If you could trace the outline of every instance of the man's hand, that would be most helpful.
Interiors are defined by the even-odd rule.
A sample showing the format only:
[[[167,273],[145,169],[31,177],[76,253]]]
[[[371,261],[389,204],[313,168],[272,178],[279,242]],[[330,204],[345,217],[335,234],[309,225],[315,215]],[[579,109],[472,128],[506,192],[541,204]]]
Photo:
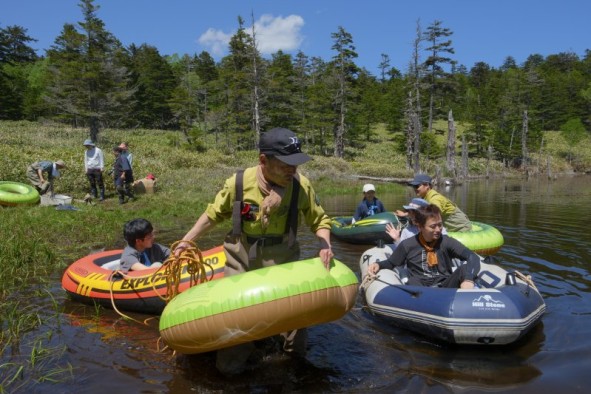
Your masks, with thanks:
[[[185,250],[191,246],[190,242],[182,241],[176,247],[173,252],[174,256],[178,258],[182,253]]]
[[[329,270],[331,261],[334,256],[334,255],[330,246],[327,248],[320,249],[319,256],[326,269]]]

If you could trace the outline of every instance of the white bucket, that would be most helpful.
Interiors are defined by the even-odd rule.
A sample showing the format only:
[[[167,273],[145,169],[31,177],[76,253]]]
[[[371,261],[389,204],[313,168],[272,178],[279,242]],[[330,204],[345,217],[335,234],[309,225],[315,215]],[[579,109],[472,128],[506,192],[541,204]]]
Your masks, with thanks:
[[[41,205],[68,205],[72,203],[72,197],[70,196],[59,194],[57,194],[52,197],[48,195],[42,195],[41,198]]]
[[[72,197],[70,196],[59,194],[55,195],[54,195],[53,199],[57,201],[58,201],[58,205],[68,205],[72,203]]]

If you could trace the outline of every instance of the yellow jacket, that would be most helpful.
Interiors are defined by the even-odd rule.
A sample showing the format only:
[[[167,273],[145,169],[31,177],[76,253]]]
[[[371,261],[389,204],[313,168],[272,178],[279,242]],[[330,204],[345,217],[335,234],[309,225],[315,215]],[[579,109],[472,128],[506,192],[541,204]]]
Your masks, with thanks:
[[[271,215],[268,226],[263,230],[260,218],[257,214],[264,197],[258,185],[256,178],[256,166],[245,169],[243,179],[243,203],[249,204],[254,220],[242,219],[242,230],[246,235],[255,237],[264,235],[269,236],[282,236],[286,229],[293,184],[287,186],[279,208]],[[313,233],[322,228],[331,229],[331,221],[320,204],[316,194],[309,180],[298,173],[300,188],[298,200],[299,221],[303,218]],[[213,203],[209,204],[205,212],[212,221],[219,223],[232,217],[232,212],[236,194],[235,190],[236,174],[226,180],[223,188],[218,193]]]

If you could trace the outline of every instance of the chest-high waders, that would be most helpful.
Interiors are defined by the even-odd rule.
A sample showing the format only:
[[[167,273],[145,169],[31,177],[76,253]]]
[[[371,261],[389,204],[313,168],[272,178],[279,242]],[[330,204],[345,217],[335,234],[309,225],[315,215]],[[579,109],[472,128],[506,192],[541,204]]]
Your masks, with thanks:
[[[284,234],[288,235],[288,242],[286,246],[282,242],[274,245],[271,237],[258,236],[247,252],[247,256],[242,246],[242,238],[251,238],[242,236],[242,211],[244,206],[243,197],[243,170],[237,172],[235,187],[236,196],[234,201],[232,214],[233,228],[224,245],[227,258],[225,276],[239,273],[257,267],[255,262],[264,248],[272,253],[276,251],[285,253],[287,249],[297,248],[296,240],[298,220],[298,199],[300,187],[299,181],[294,178],[288,217]],[[255,347],[252,341],[231,347],[218,350],[216,356],[216,368],[223,373],[236,373],[243,369]],[[303,356],[305,355],[307,343],[307,329],[291,330],[280,334],[283,350],[287,352],[295,352]],[[240,264],[240,267],[229,268],[229,264]],[[249,261],[234,261],[245,259]]]
[[[286,226],[284,233],[288,236],[287,248],[291,249],[296,245],[297,239],[298,217],[298,201],[300,186],[299,181],[294,177],[291,198]],[[244,184],[243,179],[244,171],[241,170],[236,173],[235,192],[235,198],[232,215],[233,226],[232,235],[237,239],[241,237],[242,233],[242,211],[244,207],[243,194],[243,190]],[[268,242],[269,238],[262,236],[256,238],[255,242],[250,247],[248,253],[249,262],[257,259],[258,249],[267,246],[272,246]]]

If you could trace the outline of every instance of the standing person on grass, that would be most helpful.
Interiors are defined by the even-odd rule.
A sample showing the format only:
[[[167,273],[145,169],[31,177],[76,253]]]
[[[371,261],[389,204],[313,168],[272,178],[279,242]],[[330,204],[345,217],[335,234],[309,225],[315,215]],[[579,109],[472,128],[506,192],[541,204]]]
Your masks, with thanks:
[[[119,196],[119,204],[123,204],[126,202],[125,197],[127,196],[131,202],[135,200],[132,189],[132,185],[134,180],[132,170],[127,159],[122,154],[122,149],[117,146],[112,149],[115,157],[115,162],[113,168],[114,185]]]
[[[232,218],[233,230],[225,237],[224,248],[227,259],[224,276],[230,276],[260,268],[297,260],[301,252],[296,238],[298,222],[301,216],[319,240],[319,258],[328,270],[333,256],[330,240],[331,221],[321,206],[309,180],[297,172],[297,166],[312,159],[301,151],[301,143],[293,131],[283,128],[275,128],[260,135],[258,165],[240,171],[226,180],[223,188],[182,240],[190,241],[196,239],[220,222]],[[256,347],[250,342],[217,351],[216,368],[226,374],[242,373]],[[284,351],[303,355],[306,350],[307,334],[305,328],[281,333]],[[182,241],[174,252],[177,256],[190,244]]]
[[[375,274],[381,269],[394,269],[395,267],[406,266],[409,272],[409,278],[408,285],[423,286],[430,286],[469,289],[474,288],[474,284],[480,269],[480,259],[478,255],[468,249],[458,241],[442,234],[443,223],[440,210],[435,204],[431,204],[426,207],[418,209],[415,213],[415,220],[419,230],[418,234],[401,242],[387,259],[370,264],[368,268],[368,273]],[[454,258],[467,262],[453,271],[453,262]]]
[[[90,193],[94,198],[98,198],[98,190],[100,190],[100,201],[103,201],[105,197],[105,187],[103,178],[104,164],[104,156],[102,150],[93,143],[91,139],[86,139],[83,144],[86,149],[84,159],[85,173],[90,185]]]
[[[122,142],[119,146],[120,149],[121,147],[121,154],[128,160],[130,168],[131,167],[133,167],[133,154],[130,152],[129,148],[129,144],[126,142]]]

